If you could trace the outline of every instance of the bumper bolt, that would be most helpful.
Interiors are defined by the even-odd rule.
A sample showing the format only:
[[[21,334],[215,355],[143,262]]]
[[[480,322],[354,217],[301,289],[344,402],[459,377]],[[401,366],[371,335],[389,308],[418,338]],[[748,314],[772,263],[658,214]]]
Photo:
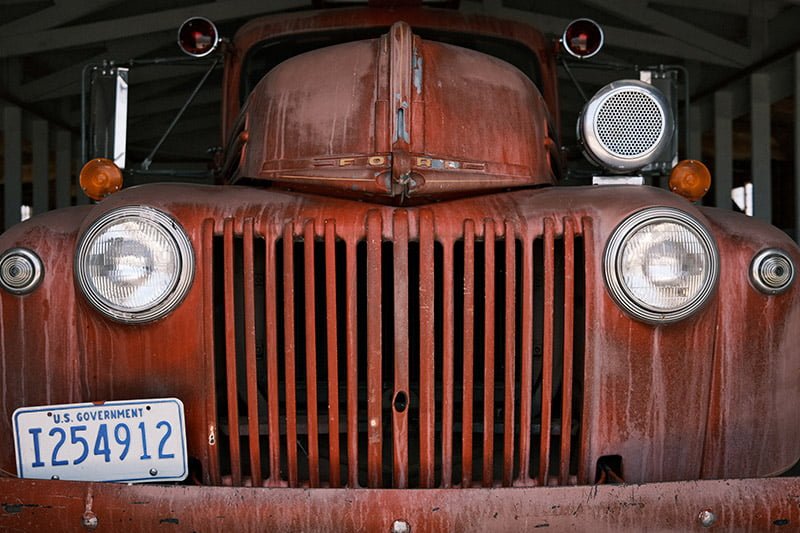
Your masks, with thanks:
[[[156,476],[158,474],[158,470],[155,468],[151,468],[149,472],[150,475],[152,476]]]
[[[708,528],[712,526],[717,520],[717,516],[710,510],[705,509],[701,511],[698,516],[698,519],[702,527]]]
[[[411,528],[407,521],[401,520],[395,520],[392,525],[391,533],[411,533]]]
[[[82,524],[85,529],[92,530],[96,529],[98,526],[98,518],[94,513],[90,511],[86,511],[82,517]]]

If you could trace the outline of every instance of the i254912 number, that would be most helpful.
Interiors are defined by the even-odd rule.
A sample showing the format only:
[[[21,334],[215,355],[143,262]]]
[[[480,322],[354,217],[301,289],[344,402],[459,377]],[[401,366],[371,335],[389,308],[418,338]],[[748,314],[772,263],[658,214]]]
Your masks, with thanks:
[[[176,481],[184,479],[187,474],[186,446],[183,404],[176,398],[57,405],[19,408],[13,415],[18,475],[25,478],[74,480],[139,482],[146,481]]]

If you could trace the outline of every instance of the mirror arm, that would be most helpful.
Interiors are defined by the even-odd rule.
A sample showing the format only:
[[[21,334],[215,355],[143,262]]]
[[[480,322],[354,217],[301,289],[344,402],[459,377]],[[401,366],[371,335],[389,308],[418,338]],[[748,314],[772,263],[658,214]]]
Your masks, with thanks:
[[[142,162],[140,166],[142,170],[148,170],[152,162],[155,155],[163,143],[172,131],[186,110],[198,93],[210,75],[220,62],[220,58],[218,56],[206,72],[175,117],[155,146],[146,158]]]

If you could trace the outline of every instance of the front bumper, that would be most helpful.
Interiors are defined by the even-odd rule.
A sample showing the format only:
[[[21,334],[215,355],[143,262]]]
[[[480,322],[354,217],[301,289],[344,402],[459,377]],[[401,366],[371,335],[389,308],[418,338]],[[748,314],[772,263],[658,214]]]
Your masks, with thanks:
[[[541,528],[547,531],[582,531],[605,532],[636,531],[786,531],[800,528],[800,477],[689,481],[644,484],[538,488],[450,489],[281,489],[132,485],[0,478],[0,531],[151,531],[162,529],[173,531],[412,531],[526,531]]]

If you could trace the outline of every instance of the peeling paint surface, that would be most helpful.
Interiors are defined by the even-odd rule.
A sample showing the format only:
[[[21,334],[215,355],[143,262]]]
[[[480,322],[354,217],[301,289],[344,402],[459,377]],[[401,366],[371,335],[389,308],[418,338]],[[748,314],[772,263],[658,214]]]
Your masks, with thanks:
[[[100,530],[148,531],[177,529],[181,531],[233,530],[350,532],[357,531],[389,531],[396,519],[406,521],[413,532],[458,531],[506,532],[523,530],[617,532],[704,530],[700,522],[701,511],[709,511],[716,518],[712,531],[739,531],[794,530],[800,526],[800,479],[793,478],[700,481],[610,486],[509,489],[436,489],[415,491],[326,489],[306,490],[196,487],[145,485],[95,484],[91,487]],[[0,514],[0,531],[24,530],[33,526],[52,533],[75,530],[83,511],[87,483],[55,481],[21,481],[0,478],[0,502],[12,498],[23,502]],[[132,506],[133,501],[151,500],[148,506]]]

